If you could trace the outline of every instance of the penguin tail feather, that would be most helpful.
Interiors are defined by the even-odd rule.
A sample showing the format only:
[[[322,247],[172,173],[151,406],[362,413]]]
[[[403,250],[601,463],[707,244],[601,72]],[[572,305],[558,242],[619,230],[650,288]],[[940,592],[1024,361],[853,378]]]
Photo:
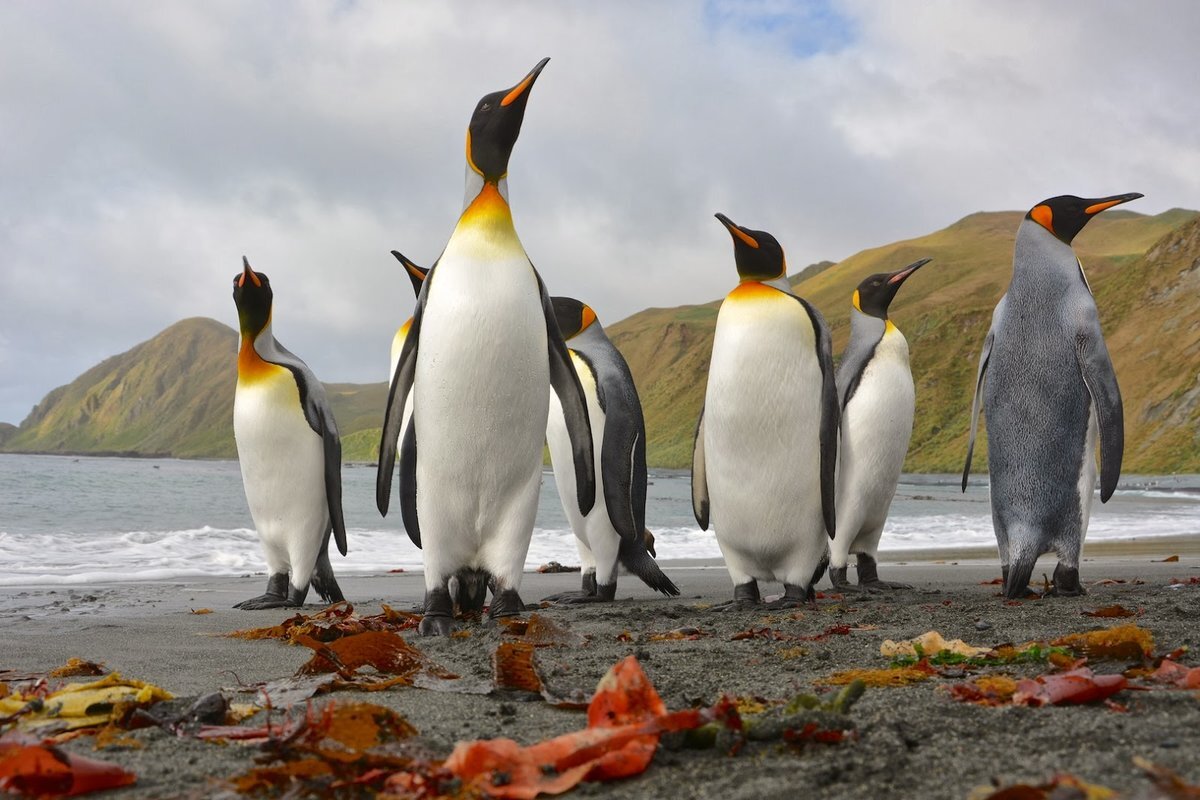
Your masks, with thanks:
[[[647,550],[643,538],[629,539],[623,537],[620,542],[618,556],[621,565],[651,588],[665,595],[678,596],[680,592],[676,585],[667,577]]]

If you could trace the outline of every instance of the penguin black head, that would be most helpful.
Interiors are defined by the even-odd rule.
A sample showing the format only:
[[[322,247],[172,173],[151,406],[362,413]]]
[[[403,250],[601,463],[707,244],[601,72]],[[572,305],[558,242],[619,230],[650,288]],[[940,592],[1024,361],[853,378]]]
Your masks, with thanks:
[[[1095,215],[1109,208],[1145,196],[1139,193],[1128,193],[1102,198],[1087,199],[1069,195],[1063,195],[1047,199],[1036,205],[1025,216],[1040,225],[1068,246],[1074,238]]]
[[[716,213],[716,218],[724,224],[733,238],[736,265],[740,277],[744,280],[764,281],[784,277],[786,273],[786,261],[783,250],[776,239],[769,233],[739,226],[722,213]]]
[[[395,250],[391,250],[391,254],[401,263],[410,279],[415,295],[419,296],[423,284],[429,270],[421,268],[402,254]]]
[[[472,169],[483,177],[486,182],[496,183],[507,174],[509,157],[519,134],[530,90],[550,58],[543,58],[524,79],[511,89],[498,91],[484,96],[477,105],[469,124],[466,147],[468,163]]]
[[[597,320],[595,313],[589,306],[575,299],[566,297],[552,297],[551,300],[559,328],[564,339],[569,339],[581,333]]]
[[[243,335],[253,337],[262,331],[270,321],[273,294],[268,277],[263,273],[253,271],[244,255],[243,258],[244,270],[233,277],[233,297],[238,310],[240,331]]]
[[[864,314],[886,320],[890,303],[904,282],[914,273],[931,259],[926,258],[917,261],[896,272],[871,275],[860,283],[854,293],[852,301],[854,307]]]

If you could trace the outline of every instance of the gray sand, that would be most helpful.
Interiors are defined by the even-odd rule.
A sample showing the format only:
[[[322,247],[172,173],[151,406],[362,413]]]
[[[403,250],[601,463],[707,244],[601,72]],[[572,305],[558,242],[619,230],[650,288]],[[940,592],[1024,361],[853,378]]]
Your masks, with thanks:
[[[622,576],[615,605],[551,608],[541,612],[592,638],[582,649],[538,651],[539,664],[554,688],[591,690],[611,664],[633,652],[671,710],[714,701],[723,693],[783,700],[839,669],[887,667],[878,650],[883,638],[906,639],[932,629],[979,646],[1042,640],[1120,622],[1087,618],[1080,612],[1115,603],[1145,612],[1134,621],[1153,632],[1159,653],[1200,644],[1200,586],[1169,587],[1169,579],[1200,575],[1197,541],[1153,540],[1117,547],[1091,546],[1082,570],[1090,595],[1006,605],[985,582],[999,574],[995,561],[978,553],[905,554],[881,565],[882,578],[912,583],[916,590],[819,602],[800,611],[712,613],[703,609],[732,595],[729,579],[720,564],[666,562],[667,571],[683,592],[682,598],[662,599],[629,576]],[[645,775],[618,783],[582,785],[575,794],[619,797],[726,798],[792,797],[805,793],[834,798],[883,797],[959,798],[991,780],[1040,782],[1061,771],[1117,789],[1136,790],[1148,785],[1130,762],[1135,754],[1176,770],[1200,784],[1200,702],[1194,692],[1168,689],[1120,694],[1130,713],[1117,713],[1101,705],[1053,708],[989,708],[957,703],[936,687],[951,680],[936,678],[910,687],[869,689],[851,713],[860,734],[857,741],[792,749],[776,743],[750,744],[735,758],[716,751],[660,751]],[[291,614],[286,611],[241,612],[229,607],[263,590],[263,576],[65,588],[0,588],[0,668],[35,671],[53,668],[73,656],[99,661],[124,675],[160,685],[180,697],[289,676],[309,657],[308,650],[271,641],[250,642],[216,636],[237,629],[275,624]],[[401,688],[365,696],[339,692],[334,699],[362,699],[396,708],[410,720],[433,750],[447,753],[456,740],[505,736],[527,743],[581,728],[585,717],[536,702],[511,702],[492,697]],[[235,775],[252,766],[253,749],[174,739],[155,729],[134,734],[146,747],[137,750],[107,749],[99,757],[122,763],[139,774],[138,785],[107,797],[209,797],[221,788],[209,778]],[[488,680],[499,633],[491,626],[475,626],[469,639],[412,640],[436,662],[463,675]],[[424,587],[419,573],[341,579],[344,592],[362,614],[378,613],[381,601],[405,610],[418,604]],[[767,625],[789,634],[812,635],[838,624],[878,627],[803,643],[804,655],[786,659],[779,652],[792,644],[761,640],[729,641],[734,632]],[[526,575],[521,594],[527,602],[578,586],[579,573]],[[619,634],[659,632],[693,626],[713,635],[693,641],[619,642]],[[1093,663],[1098,672],[1119,671],[1124,664]],[[67,746],[93,755],[89,739]],[[1053,561],[1045,558],[1035,575],[1052,572]],[[1177,563],[1153,563],[1175,552],[1183,556]],[[1131,582],[1095,586],[1104,577]]]

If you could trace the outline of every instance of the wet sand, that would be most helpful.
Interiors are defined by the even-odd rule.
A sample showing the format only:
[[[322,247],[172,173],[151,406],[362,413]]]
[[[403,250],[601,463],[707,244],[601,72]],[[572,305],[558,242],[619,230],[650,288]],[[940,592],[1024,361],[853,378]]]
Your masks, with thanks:
[[[711,703],[724,694],[784,700],[842,669],[887,667],[878,645],[935,630],[980,646],[1043,640],[1131,620],[1153,633],[1158,654],[1190,645],[1183,664],[1200,665],[1200,586],[1170,584],[1200,575],[1200,540],[1196,539],[1152,539],[1129,543],[1088,545],[1081,573],[1089,595],[1006,604],[987,581],[999,575],[993,552],[943,550],[882,555],[880,577],[913,584],[914,590],[822,600],[797,611],[712,613],[707,608],[732,596],[725,569],[717,562],[663,562],[683,594],[663,599],[629,576],[621,576],[615,604],[548,608],[539,612],[591,638],[584,648],[539,650],[539,664],[555,688],[591,691],[613,662],[634,653],[670,710]],[[1160,689],[1117,695],[1127,713],[1097,705],[1046,708],[984,707],[954,702],[941,687],[955,679],[939,676],[904,688],[870,688],[851,712],[858,738],[838,745],[751,743],[737,757],[713,750],[661,750],[645,775],[616,783],[581,785],[574,794],[624,798],[900,797],[961,798],[992,779],[1038,783],[1062,772],[1133,794],[1150,785],[1131,763],[1136,755],[1175,770],[1200,784],[1200,701],[1194,691]],[[233,630],[274,624],[291,615],[287,610],[240,612],[230,606],[263,590],[264,576],[69,587],[9,587],[0,589],[0,669],[43,671],[78,656],[184,696],[293,675],[311,651],[272,641],[246,641],[219,636]],[[360,699],[397,709],[419,730],[422,743],[445,755],[457,740],[506,736],[525,744],[584,727],[584,715],[530,702],[405,687],[368,695],[336,692],[317,701]],[[123,764],[139,775],[138,786],[106,794],[115,798],[210,797],[223,791],[218,779],[251,767],[254,749],[183,740],[149,728],[133,734],[145,747],[94,752],[89,738],[71,742],[67,748]],[[502,637],[494,626],[474,625],[467,639],[410,639],[434,661],[465,677],[490,680],[492,654]],[[420,573],[341,578],[343,591],[361,614],[378,613],[381,602],[403,610],[416,606],[424,589]],[[764,639],[730,640],[735,632],[766,626],[796,636],[814,636],[838,624],[857,629],[800,646]],[[579,573],[528,574],[521,590],[526,602],[578,586]],[[1081,612],[1116,603],[1140,613],[1133,620],[1093,619]],[[696,640],[647,641],[647,634],[689,626],[709,634]],[[1127,663],[1096,662],[1096,672],[1119,672]],[[1045,671],[1045,665],[1009,668],[1017,677]],[[1035,583],[1054,569],[1047,557],[1035,572]],[[1157,561],[1177,553],[1178,562]],[[768,597],[781,587],[765,585]]]

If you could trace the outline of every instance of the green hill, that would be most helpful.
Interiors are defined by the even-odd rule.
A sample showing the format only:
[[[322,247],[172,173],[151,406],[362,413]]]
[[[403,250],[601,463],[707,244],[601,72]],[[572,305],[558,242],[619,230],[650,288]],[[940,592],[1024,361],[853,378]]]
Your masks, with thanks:
[[[92,368],[71,383],[51,391],[0,445],[5,451],[86,454],[232,458],[236,456],[232,426],[238,335],[232,328],[209,318],[189,318],[171,326],[151,339]],[[340,430],[346,435],[365,428],[379,428],[386,396],[385,383],[363,385],[331,384],[326,385]]]
[[[1200,471],[1200,213],[1175,209],[1152,217],[1124,210],[1108,211],[1088,225],[1075,242],[1095,295],[1126,405],[1126,472]],[[1010,279],[1013,243],[1021,212],[975,213],[937,232],[861,252],[836,264],[823,262],[809,266],[790,279],[800,294],[820,308],[832,328],[835,354],[846,346],[850,295],[863,276],[897,269],[923,256],[935,259],[903,287],[892,308],[893,319],[909,340],[917,389],[917,417],[906,470],[954,472],[962,468],[978,354],[994,307]],[[187,457],[233,457],[232,414],[237,333],[214,319],[189,319],[172,326],[152,339],[89,370],[72,383],[51,391],[18,428],[0,427],[0,449],[12,452],[109,453]],[[606,328],[629,362],[645,407],[649,463],[661,467],[689,467],[694,428],[702,402],[719,300],[702,305],[646,309]],[[326,384],[349,462],[376,460],[387,385]],[[736,277],[731,251],[726,253],[731,289]],[[985,442],[975,467],[986,469]]]

